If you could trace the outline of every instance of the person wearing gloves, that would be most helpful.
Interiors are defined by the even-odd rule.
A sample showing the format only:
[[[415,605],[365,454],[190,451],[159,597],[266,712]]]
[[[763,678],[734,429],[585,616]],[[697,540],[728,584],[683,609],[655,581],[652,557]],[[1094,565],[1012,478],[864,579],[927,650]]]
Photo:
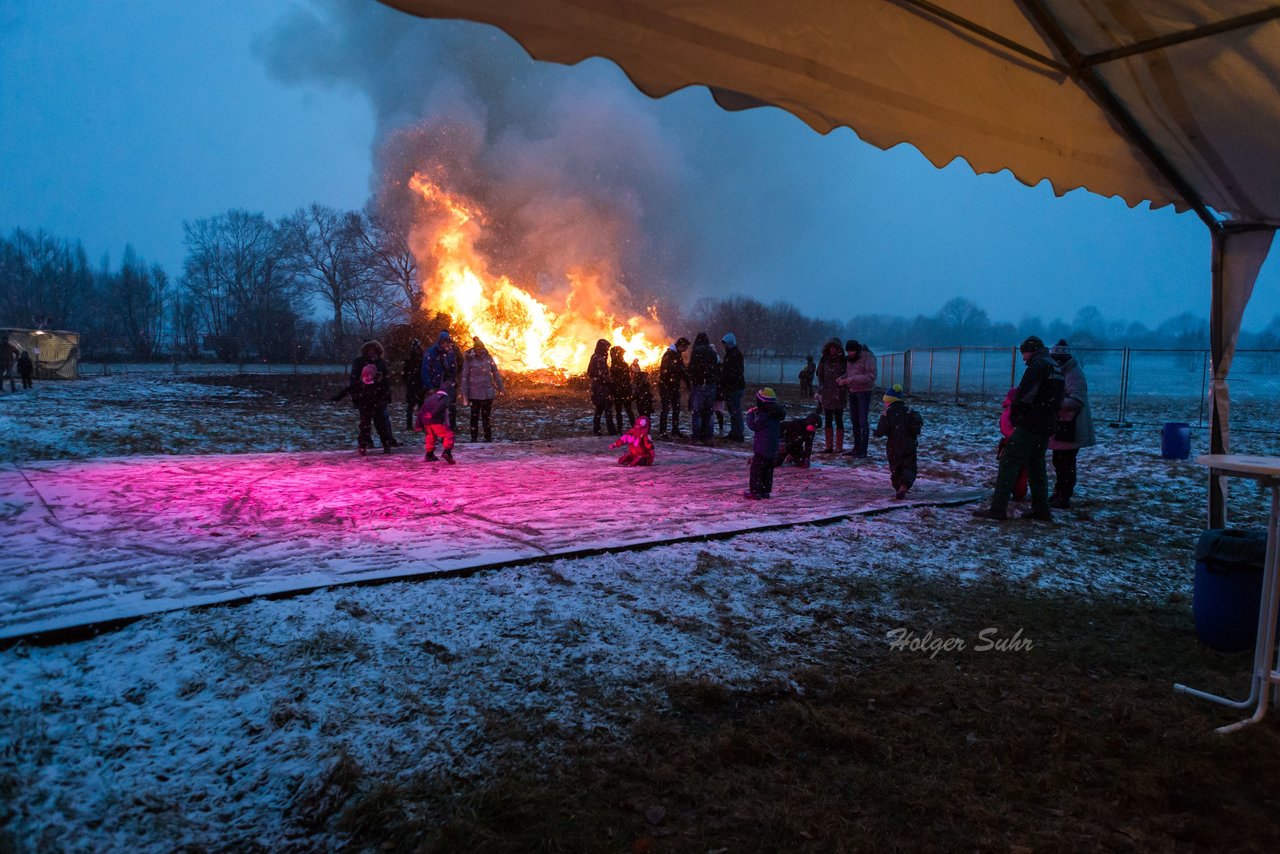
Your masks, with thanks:
[[[867,458],[870,432],[869,415],[870,402],[877,378],[878,369],[876,358],[869,348],[853,339],[846,342],[846,374],[835,381],[847,390],[850,415],[850,429],[852,433],[852,448],[842,454],[856,458]]]
[[[461,392],[462,401],[470,405],[470,434],[472,442],[477,442],[482,423],[485,443],[492,442],[491,415],[493,403],[498,393],[503,392],[503,381],[494,359],[478,336],[473,338],[473,346],[463,357]]]
[[[719,392],[723,396],[730,421],[729,431],[727,439],[734,442],[741,442],[745,441],[742,407],[743,398],[746,386],[745,379],[745,360],[742,352],[739,348],[734,333],[728,332],[722,338],[724,352],[721,366]]]
[[[1060,340],[1050,351],[1052,358],[1062,367],[1064,383],[1063,395],[1056,426],[1048,444],[1055,474],[1055,485],[1049,500],[1050,508],[1068,509],[1077,481],[1077,456],[1081,448],[1093,446],[1096,442],[1092,421],[1087,383],[1084,373],[1077,359],[1072,355],[1067,340]]]
[[[891,474],[891,484],[895,491],[895,500],[905,499],[917,476],[917,440],[923,426],[923,419],[918,413],[906,406],[902,386],[895,383],[883,396],[884,410],[876,427],[875,436],[886,438],[886,448]]]
[[[649,417],[642,415],[636,419],[635,425],[626,432],[610,445],[611,450],[626,446],[627,451],[618,459],[618,465],[629,466],[649,466],[654,464],[655,452],[649,429]]]

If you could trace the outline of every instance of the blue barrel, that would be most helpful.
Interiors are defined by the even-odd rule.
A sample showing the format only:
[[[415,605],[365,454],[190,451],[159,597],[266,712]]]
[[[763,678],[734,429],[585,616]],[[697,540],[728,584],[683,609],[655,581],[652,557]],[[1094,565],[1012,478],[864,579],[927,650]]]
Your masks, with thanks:
[[[1227,530],[1215,529],[1202,532],[1197,545],[1193,605],[1193,615],[1197,636],[1204,645],[1222,651],[1239,651],[1253,648],[1256,639],[1266,547],[1266,531]]]
[[[1162,429],[1162,442],[1161,449],[1162,457],[1166,459],[1185,460],[1190,456],[1191,444],[1191,429],[1189,424],[1182,422],[1167,422]]]

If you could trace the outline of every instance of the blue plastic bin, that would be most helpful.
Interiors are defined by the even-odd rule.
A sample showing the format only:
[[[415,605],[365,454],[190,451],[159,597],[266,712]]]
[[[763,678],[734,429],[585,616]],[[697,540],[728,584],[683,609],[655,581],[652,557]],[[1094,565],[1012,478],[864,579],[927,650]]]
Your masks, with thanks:
[[[1162,457],[1166,459],[1185,460],[1190,456],[1191,444],[1191,429],[1189,424],[1182,422],[1167,422],[1162,429],[1162,442],[1161,447]]]
[[[1194,622],[1198,639],[1208,647],[1223,651],[1239,651],[1253,648],[1255,644],[1266,546],[1266,531],[1215,529],[1202,532],[1197,545],[1193,605]]]

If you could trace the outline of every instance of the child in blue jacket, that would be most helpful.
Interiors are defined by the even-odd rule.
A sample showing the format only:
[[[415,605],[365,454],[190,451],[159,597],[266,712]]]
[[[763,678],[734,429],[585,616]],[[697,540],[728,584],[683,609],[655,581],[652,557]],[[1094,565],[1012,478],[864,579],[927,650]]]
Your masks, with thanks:
[[[782,423],[786,416],[785,407],[777,401],[774,391],[770,388],[763,388],[756,395],[757,405],[749,409],[746,416],[746,424],[753,432],[753,455],[750,465],[749,489],[742,496],[752,500],[771,498],[773,474],[779,450]]]

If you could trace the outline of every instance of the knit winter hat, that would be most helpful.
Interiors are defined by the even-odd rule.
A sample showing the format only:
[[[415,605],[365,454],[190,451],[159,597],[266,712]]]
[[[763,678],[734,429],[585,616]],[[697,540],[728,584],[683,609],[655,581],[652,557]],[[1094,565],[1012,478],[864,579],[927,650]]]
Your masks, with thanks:
[[[765,387],[758,391],[756,397],[759,402],[764,403],[772,403],[776,402],[776,395],[773,389],[769,387]]]
[[[1038,336],[1032,335],[1025,339],[1020,346],[1020,352],[1025,353],[1037,351],[1045,348],[1045,346],[1042,340]]]
[[[451,335],[448,330],[444,330],[440,332],[437,340],[437,344],[441,344],[445,342],[452,342]]]
[[[724,344],[728,347],[736,347],[736,336],[731,332],[727,332],[721,339]]]
[[[362,370],[361,378],[363,383],[367,385],[370,385],[376,382],[378,370],[375,364],[366,364]]]
[[[846,352],[860,353],[862,348],[859,341],[851,339],[846,342],[845,347]]]
[[[649,426],[649,419],[645,416],[641,416],[637,417],[636,422],[636,426],[647,429]]]
[[[680,348],[682,346],[687,347],[691,344],[688,338],[682,336],[677,339],[674,345],[676,348]]]
[[[903,400],[904,394],[903,388],[901,384],[894,384],[891,389],[886,389],[883,399],[884,403],[889,404],[895,403]]]
[[[1065,339],[1061,339],[1050,349],[1051,355],[1055,356],[1060,355],[1070,355],[1070,349],[1068,343]]]

